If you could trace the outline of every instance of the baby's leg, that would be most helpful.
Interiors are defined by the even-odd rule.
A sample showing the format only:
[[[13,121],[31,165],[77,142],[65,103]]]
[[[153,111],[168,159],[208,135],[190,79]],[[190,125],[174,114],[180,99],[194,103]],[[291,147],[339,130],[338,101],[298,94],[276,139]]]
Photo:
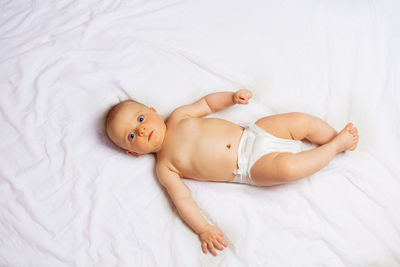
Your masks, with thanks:
[[[301,140],[306,139],[315,144],[321,145],[326,143],[333,139],[337,134],[336,130],[331,127],[328,123],[316,117],[307,114],[296,112],[292,112],[294,113],[279,114],[262,118],[255,123],[264,130],[280,138],[288,139]]]
[[[259,185],[267,186],[285,183],[309,176],[320,170],[330,162],[336,154],[349,149],[355,149],[358,141],[358,135],[357,130],[350,122],[336,137],[327,143],[314,149],[294,154],[286,152],[282,153],[274,152],[263,156],[254,164],[251,170],[251,175],[254,182]]]

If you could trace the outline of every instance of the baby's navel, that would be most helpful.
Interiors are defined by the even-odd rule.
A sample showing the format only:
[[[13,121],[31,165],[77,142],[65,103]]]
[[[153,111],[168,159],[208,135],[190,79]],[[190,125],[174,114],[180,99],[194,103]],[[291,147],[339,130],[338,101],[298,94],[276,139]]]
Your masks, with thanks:
[[[229,150],[231,148],[231,144],[227,144],[226,146]]]

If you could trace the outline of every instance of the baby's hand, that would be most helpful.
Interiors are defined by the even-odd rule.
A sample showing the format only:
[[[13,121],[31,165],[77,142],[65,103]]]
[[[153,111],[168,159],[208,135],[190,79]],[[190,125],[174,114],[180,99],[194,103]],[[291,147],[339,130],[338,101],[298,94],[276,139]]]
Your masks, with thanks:
[[[234,93],[233,98],[233,102],[236,104],[246,104],[250,103],[248,101],[252,96],[252,92],[246,89],[241,89]]]
[[[222,251],[223,250],[223,246],[227,248],[227,245],[223,239],[224,234],[220,231],[214,226],[212,225],[208,225],[206,229],[201,233],[199,235],[200,238],[202,243],[202,249],[205,254],[207,254],[207,247],[214,256],[218,256],[214,248],[218,248],[217,249]]]

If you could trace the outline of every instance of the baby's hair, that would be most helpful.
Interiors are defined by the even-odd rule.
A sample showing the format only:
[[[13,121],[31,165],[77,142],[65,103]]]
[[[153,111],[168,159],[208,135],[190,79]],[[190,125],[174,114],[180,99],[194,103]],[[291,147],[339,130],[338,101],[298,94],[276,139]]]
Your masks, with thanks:
[[[116,113],[121,105],[127,102],[132,102],[140,104],[140,103],[134,100],[129,99],[120,102],[111,107],[107,113],[106,120],[106,125],[114,118]]]
[[[116,104],[110,108],[108,112],[107,113],[105,121],[105,126],[106,132],[108,137],[112,140],[108,134],[108,131],[107,131],[109,123],[113,120],[117,112],[121,106],[123,104],[127,102],[131,102],[139,104],[143,105],[142,104],[142,103],[136,101],[131,99],[126,99],[128,100],[121,101],[120,103]]]

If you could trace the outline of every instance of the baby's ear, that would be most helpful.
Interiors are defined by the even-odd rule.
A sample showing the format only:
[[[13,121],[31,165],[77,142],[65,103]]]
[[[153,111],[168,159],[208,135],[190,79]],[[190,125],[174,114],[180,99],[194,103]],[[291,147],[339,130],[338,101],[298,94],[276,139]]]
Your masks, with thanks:
[[[137,156],[141,156],[144,155],[136,152],[133,152],[126,150],[127,155],[128,154],[131,154]]]
[[[152,107],[150,107],[151,110],[155,112],[157,111]]]

